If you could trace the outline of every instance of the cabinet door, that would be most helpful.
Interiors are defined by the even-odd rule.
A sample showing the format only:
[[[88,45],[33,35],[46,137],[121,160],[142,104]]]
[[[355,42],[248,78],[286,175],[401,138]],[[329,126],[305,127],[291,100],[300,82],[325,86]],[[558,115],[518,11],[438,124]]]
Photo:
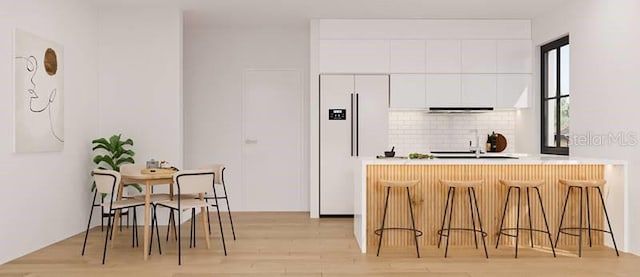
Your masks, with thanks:
[[[532,46],[530,40],[502,40],[497,42],[497,73],[531,73],[532,53]]]
[[[426,108],[426,99],[425,74],[392,74],[390,82],[391,91],[390,92],[390,108]]]
[[[389,75],[356,75],[355,80],[355,90],[357,95],[356,102],[356,119],[357,123],[356,130],[356,155],[367,157],[372,157],[384,152],[388,146],[388,129],[389,79]]]
[[[382,40],[321,40],[319,47],[319,64],[321,73],[387,73],[389,69],[389,46],[388,41]]]
[[[467,74],[462,76],[462,105],[465,107],[496,107],[496,74]]]
[[[497,48],[496,41],[492,40],[466,40],[461,43],[462,52],[462,73],[496,73],[496,54]]]
[[[390,43],[390,73],[425,73],[425,42],[422,40],[392,40]]]
[[[426,73],[461,73],[461,42],[458,40],[431,40],[426,42]]]
[[[461,105],[461,76],[458,74],[429,74],[426,76],[427,106],[430,107],[457,107]]]
[[[497,108],[525,108],[529,106],[529,96],[531,89],[531,76],[528,74],[498,74],[497,79]]]

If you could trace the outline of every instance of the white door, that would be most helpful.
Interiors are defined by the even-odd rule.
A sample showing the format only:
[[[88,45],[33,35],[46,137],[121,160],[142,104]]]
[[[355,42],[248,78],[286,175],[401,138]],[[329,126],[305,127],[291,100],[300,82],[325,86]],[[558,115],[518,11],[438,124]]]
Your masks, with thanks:
[[[302,151],[302,97],[303,93],[301,72],[295,70],[245,70],[243,78],[243,171],[244,201],[247,210],[260,211],[308,211],[308,197],[302,177],[303,166]]]

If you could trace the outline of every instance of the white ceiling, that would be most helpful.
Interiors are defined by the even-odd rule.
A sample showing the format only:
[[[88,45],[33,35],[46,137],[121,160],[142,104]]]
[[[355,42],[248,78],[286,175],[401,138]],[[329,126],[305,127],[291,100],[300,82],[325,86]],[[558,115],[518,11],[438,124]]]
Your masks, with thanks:
[[[537,17],[571,0],[93,0],[101,6],[140,6],[145,7],[157,5],[167,5],[180,7],[184,10],[185,26],[200,25],[242,26],[285,25],[292,23],[304,22],[313,18],[392,18],[396,19],[409,18],[494,19],[529,19]]]

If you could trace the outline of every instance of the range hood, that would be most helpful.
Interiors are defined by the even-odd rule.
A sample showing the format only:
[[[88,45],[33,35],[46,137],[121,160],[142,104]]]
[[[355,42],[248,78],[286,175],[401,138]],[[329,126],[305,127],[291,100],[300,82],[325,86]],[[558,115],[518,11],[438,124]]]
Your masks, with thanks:
[[[479,113],[492,111],[495,109],[492,107],[429,107],[429,112],[432,113]]]

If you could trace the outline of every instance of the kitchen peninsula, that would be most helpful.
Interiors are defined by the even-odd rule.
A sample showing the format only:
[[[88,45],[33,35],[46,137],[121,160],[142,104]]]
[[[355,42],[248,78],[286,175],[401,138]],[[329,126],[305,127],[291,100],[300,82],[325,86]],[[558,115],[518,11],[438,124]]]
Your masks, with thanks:
[[[409,190],[417,228],[425,233],[417,239],[420,247],[437,245],[438,235],[447,196],[446,187],[439,183],[440,179],[459,180],[483,180],[483,185],[476,191],[484,229],[487,233],[487,245],[494,245],[499,227],[508,188],[500,184],[499,179],[528,179],[545,180],[544,185],[540,188],[550,230],[555,238],[567,190],[566,186],[559,184],[558,179],[603,179],[607,181],[603,193],[616,240],[619,249],[626,252],[629,246],[627,162],[622,161],[550,156],[533,157],[478,159],[474,158],[460,159],[387,159],[361,158],[354,161],[355,170],[354,183],[354,233],[363,254],[370,247],[376,249],[378,238],[373,232],[381,225],[385,200],[385,189],[379,185],[379,180],[419,180],[419,184]],[[411,225],[406,194],[391,191],[386,226],[407,227]],[[411,232],[391,231],[386,232],[382,243],[383,247],[393,247],[414,246],[414,240]],[[452,221],[454,225],[469,226],[469,209],[465,191],[460,191]],[[605,222],[600,202],[592,192],[591,211],[591,223],[593,228],[603,229]],[[571,216],[565,219],[565,224],[577,225],[578,219],[574,212],[578,209],[579,194],[574,190],[566,212]],[[534,227],[544,228],[539,205],[534,193],[531,202],[531,211]],[[473,235],[460,233],[451,235],[451,245],[473,245]],[[515,224],[516,214],[515,192],[508,206],[506,224]],[[593,245],[611,245],[610,237],[594,231]],[[548,247],[549,243],[545,233],[536,233],[533,240],[537,246]],[[577,238],[562,236],[559,247],[577,244]],[[526,195],[523,190],[523,210],[520,219],[528,225],[526,211]],[[508,245],[513,244],[513,239],[504,239],[499,243]],[[529,240],[528,234],[521,234],[521,243]]]

